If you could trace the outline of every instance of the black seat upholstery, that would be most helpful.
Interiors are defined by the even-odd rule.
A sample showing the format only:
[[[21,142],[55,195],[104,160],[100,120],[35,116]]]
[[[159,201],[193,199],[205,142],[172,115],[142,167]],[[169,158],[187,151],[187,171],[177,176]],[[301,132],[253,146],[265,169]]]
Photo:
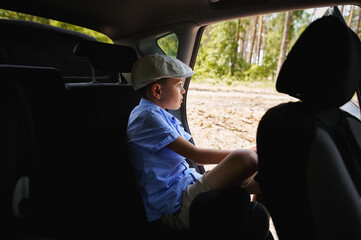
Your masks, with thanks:
[[[116,73],[116,82],[126,83],[124,77],[122,79],[121,73],[130,73],[134,64],[138,58],[137,54],[132,47],[120,45],[103,43],[86,40],[82,40],[75,46],[74,51],[75,55],[84,57],[88,58],[91,63],[93,69],[93,73],[97,70],[107,74]],[[95,74],[93,74],[93,82],[96,81]]]
[[[58,69],[66,82],[71,82],[75,81],[79,82],[90,81],[91,71],[89,59],[83,58],[79,58],[73,54],[73,49],[78,42],[82,40],[95,41],[97,40],[85,34],[56,27],[45,24],[27,21],[0,19],[0,30],[2,34],[0,41],[1,46],[0,50],[6,58],[0,58],[1,63],[16,65],[51,67]],[[99,77],[104,76],[99,74]]]
[[[229,188],[219,191],[209,191],[198,194],[193,201],[190,208],[190,228],[193,234],[200,236],[213,238],[211,237],[215,235],[221,235],[227,239],[239,236],[240,239],[269,240],[273,239],[273,237],[269,230],[269,220],[267,212],[263,205],[257,202],[251,202],[249,193],[244,188],[237,186]],[[205,231],[205,229],[212,229],[212,231]]]
[[[137,205],[139,195],[135,188],[133,173],[129,164],[125,140],[127,119],[133,107],[138,104],[139,99],[130,85],[112,84],[72,84],[67,86],[68,113],[71,118],[71,124],[68,129],[69,137],[66,142],[66,151],[70,153],[67,159],[68,167],[66,171],[68,175],[67,188],[68,201],[67,205],[72,206],[68,210],[72,218],[67,220],[72,220],[77,233],[79,229],[78,223],[83,222],[82,227],[89,228],[91,224],[95,230],[110,233],[119,230],[125,224],[127,230],[136,222],[142,219],[142,208],[138,214],[139,208],[132,207]]]
[[[97,234],[113,237],[121,232],[129,232],[146,225],[143,204],[135,187],[132,170],[128,160],[125,137],[128,117],[131,111],[138,103],[140,99],[130,84],[108,83],[90,83],[92,76],[90,69],[90,62],[97,71],[123,73],[131,71],[132,65],[136,60],[137,56],[134,50],[128,47],[98,43],[91,38],[64,30],[39,24],[19,21],[0,20],[0,29],[7,35],[1,39],[4,61],[13,64],[28,64],[44,66],[59,66],[59,71],[46,67],[12,66],[0,67],[0,75],[2,79],[10,78],[19,85],[19,94],[3,101],[1,121],[3,147],[12,147],[3,152],[11,157],[10,162],[4,161],[4,182],[1,182],[1,191],[6,193],[6,198],[1,198],[1,209],[8,211],[2,220],[11,218],[18,223],[19,219],[13,217],[13,210],[8,207],[13,201],[12,191],[16,188],[18,193],[29,188],[29,194],[16,194],[16,214],[21,216],[23,210],[27,214],[21,217],[21,231],[25,236],[64,239],[75,238],[82,239]],[[82,47],[81,52],[86,58],[73,55],[73,47],[83,39],[91,48]],[[14,110],[9,111],[7,103],[17,97],[21,99],[12,103]],[[61,74],[77,83],[65,85]],[[32,38],[24,41],[20,34],[26,34]],[[100,60],[103,65],[93,64],[96,59]],[[18,226],[8,221],[9,231],[12,226]],[[9,90],[8,94],[3,94],[2,98],[14,93]],[[2,91],[6,92],[8,88],[5,83]],[[96,78],[101,79],[104,74],[97,74]],[[20,120],[10,122],[9,117]],[[113,62],[121,58],[123,62]],[[23,110],[15,114],[19,107]],[[89,56],[86,51],[93,51]],[[16,129],[17,124],[22,126]],[[118,77],[113,82],[118,82]]]
[[[2,198],[1,208],[8,212],[1,217],[7,221],[8,231],[2,234],[20,233],[24,236],[66,239],[70,236],[83,237],[97,233],[103,236],[113,236],[121,230],[129,232],[146,224],[142,202],[134,184],[133,174],[127,156],[125,137],[127,121],[130,111],[139,103],[139,98],[129,84],[98,84],[89,83],[69,84],[65,87],[63,79],[58,71],[52,68],[21,66],[0,66],[0,74],[4,82],[2,108],[2,140],[5,154],[9,159],[4,159],[4,172],[1,190],[7,198]],[[21,193],[12,194],[13,189]],[[11,85],[7,86],[7,81],[11,81]],[[15,215],[22,217],[20,221]],[[15,90],[9,89],[14,86]]]
[[[61,159],[61,150],[62,132],[61,128],[63,124],[60,104],[64,99],[64,84],[58,71],[51,68],[46,68],[6,65],[0,65],[0,75],[5,86],[2,90],[3,106],[7,107],[8,101],[15,101],[11,104],[14,108],[1,113],[5,120],[2,124],[2,137],[6,137],[2,145],[8,153],[4,161],[11,160],[2,169],[6,171],[4,184],[10,177],[18,182],[16,186],[10,185],[10,188],[16,193],[7,192],[4,199],[13,198],[14,207],[10,207],[15,215],[24,215],[17,221],[16,230],[21,233],[36,236],[49,236],[55,229],[55,214],[54,209],[57,186],[56,170]],[[9,86],[17,86],[18,91],[14,92]],[[44,91],[45,86],[49,91]],[[8,115],[13,114],[17,111],[16,115]]]
[[[29,231],[33,232],[38,231],[38,233],[47,236],[56,232],[58,210],[59,198],[58,196],[61,185],[62,174],[60,171],[65,156],[63,151],[66,125],[66,119],[64,106],[65,98],[65,87],[63,79],[58,70],[53,68],[35,67],[22,67],[21,72],[15,66],[12,74],[17,74],[21,85],[29,101],[33,121],[35,141],[34,158],[31,164],[31,171],[30,175],[31,185],[31,206]]]
[[[30,198],[29,193],[30,189],[29,182],[29,171],[31,160],[33,156],[34,136],[32,130],[32,120],[29,105],[26,97],[21,86],[17,80],[13,75],[7,73],[7,66],[0,66],[0,74],[2,81],[2,85],[0,89],[0,145],[1,151],[0,190],[1,194],[0,203],[0,216],[3,226],[0,234],[0,238],[5,239],[15,239],[18,235],[16,231],[18,222],[29,213],[27,204]]]
[[[361,148],[361,125],[359,120],[352,117],[338,108],[351,99],[360,83],[361,73],[360,67],[361,59],[360,40],[339,18],[332,16],[326,16],[312,23],[302,34],[289,53],[280,71],[276,85],[278,91],[300,99],[300,101],[282,104],[270,109],[264,116],[259,125],[257,136],[257,145],[259,157],[259,171],[256,179],[259,183],[268,209],[271,214],[280,239],[361,239],[361,214],[360,193],[357,186],[361,184],[360,158],[356,157]]]
[[[103,236],[115,236],[120,233],[125,234],[145,225],[145,216],[142,201],[136,188],[126,146],[126,130],[128,118],[131,111],[139,102],[140,98],[129,84],[109,83],[91,83],[66,84],[67,109],[71,124],[68,129],[69,135],[66,142],[66,150],[69,154],[67,161],[67,171],[68,178],[66,182],[68,199],[64,199],[68,208],[64,210],[70,217],[66,219],[71,225],[71,234],[89,234],[88,228],[94,229],[90,234],[99,234]],[[104,52],[96,50],[98,45],[102,50],[104,44],[98,43],[83,51],[84,56],[101,59],[105,66],[115,65],[112,61],[116,58],[109,55],[104,56]],[[126,69],[118,64],[118,71],[130,72],[132,65]],[[127,53],[115,51],[108,54],[119,54],[118,58],[125,57]],[[96,70],[102,70],[98,64]],[[87,51],[93,51],[93,53],[84,53]],[[80,221],[82,225],[78,226]]]

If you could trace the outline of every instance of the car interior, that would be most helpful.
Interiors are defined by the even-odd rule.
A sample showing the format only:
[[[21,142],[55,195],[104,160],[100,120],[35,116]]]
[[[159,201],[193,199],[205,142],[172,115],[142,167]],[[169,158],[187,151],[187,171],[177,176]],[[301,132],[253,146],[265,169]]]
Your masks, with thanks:
[[[274,239],[269,229],[267,212],[272,216],[279,239],[361,239],[361,130],[360,119],[339,108],[349,102],[356,92],[359,100],[361,48],[359,38],[347,26],[335,5],[347,3],[343,1],[318,0],[314,1],[265,1],[208,0],[162,1],[126,0],[86,1],[5,0],[0,2],[0,8],[70,23],[101,32],[113,40],[114,44],[103,43],[86,34],[31,21],[0,19],[0,76],[2,83],[0,98],[1,165],[0,172],[0,215],[3,225],[0,235],[2,239],[59,239],[116,238],[128,235],[132,237],[151,236],[185,239],[197,234],[204,236],[220,233],[230,237],[240,233],[240,239]],[[243,193],[239,187],[217,192],[211,191],[196,202],[191,210],[191,229],[183,231],[168,230],[158,222],[147,223],[142,200],[137,188],[128,153],[126,138],[127,121],[131,111],[141,100],[132,88],[130,75],[133,65],[140,57],[154,53],[165,54],[157,43],[157,38],[175,32],[179,40],[177,58],[194,68],[202,34],[208,25],[226,20],[256,15],[312,7],[330,7],[323,17],[311,23],[293,46],[282,67],[275,83],[276,90],[300,100],[296,103],[284,103],[270,109],[261,120],[257,133],[257,147],[259,158],[259,170],[256,178],[261,187],[265,205],[250,203],[247,209],[237,209],[237,200]],[[190,132],[186,110],[187,94],[179,110],[170,112],[181,121],[186,131]],[[247,219],[237,219],[241,211],[246,211]],[[186,78],[184,87],[187,91],[192,78]],[[190,162],[191,166],[204,173],[205,169]],[[246,230],[239,227],[240,223],[248,225]],[[360,5],[359,0],[351,4]]]

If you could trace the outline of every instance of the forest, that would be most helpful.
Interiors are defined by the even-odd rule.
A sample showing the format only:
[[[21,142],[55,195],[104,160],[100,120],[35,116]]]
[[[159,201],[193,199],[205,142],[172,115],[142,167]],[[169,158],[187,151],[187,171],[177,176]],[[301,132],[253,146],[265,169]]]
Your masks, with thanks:
[[[232,84],[236,81],[268,81],[273,82],[277,75],[279,69],[292,46],[305,28],[315,19],[322,16],[326,9],[311,9],[262,15],[228,21],[208,26],[205,31],[202,38],[195,67],[195,79],[211,78],[212,79],[221,79],[227,83]],[[360,36],[360,24],[361,12],[359,6],[339,6],[342,13],[348,26]]]
[[[301,33],[313,20],[323,15],[327,8],[318,9],[310,9],[261,15],[227,21],[207,26],[203,34],[195,65],[195,74],[193,78],[197,81],[201,81],[205,79],[215,79],[231,84],[238,82],[260,81],[269,82],[273,82],[277,75],[279,69],[288,52]],[[0,9],[0,19],[16,19],[37,22],[51,25],[85,33],[94,37],[102,42],[113,43],[112,40],[103,34],[92,30],[66,23],[30,15]],[[338,6],[348,26],[360,36],[360,29],[361,11],[358,6]],[[174,33],[158,39],[158,43],[166,54],[177,56],[178,41]]]

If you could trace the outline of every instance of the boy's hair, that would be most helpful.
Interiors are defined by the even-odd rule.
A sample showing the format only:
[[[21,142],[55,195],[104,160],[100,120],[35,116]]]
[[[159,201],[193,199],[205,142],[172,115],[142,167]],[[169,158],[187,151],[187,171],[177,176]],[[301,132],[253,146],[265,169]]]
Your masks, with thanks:
[[[157,83],[161,85],[165,83],[167,78],[163,78],[161,79],[160,79],[145,86],[135,91],[139,96],[146,99],[146,95],[148,90],[153,84]]]
[[[148,85],[146,86],[141,88],[135,91],[141,98],[146,98],[146,92],[148,88],[150,85]]]

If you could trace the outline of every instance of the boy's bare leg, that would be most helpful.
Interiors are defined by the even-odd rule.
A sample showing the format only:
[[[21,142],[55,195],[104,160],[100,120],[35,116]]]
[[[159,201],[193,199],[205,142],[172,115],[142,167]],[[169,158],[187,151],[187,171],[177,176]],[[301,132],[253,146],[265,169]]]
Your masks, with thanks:
[[[220,162],[217,166],[206,174],[207,181],[210,186],[212,190],[219,190],[227,188],[233,186],[239,185],[247,189],[251,193],[260,193],[257,182],[254,182],[253,178],[257,171],[258,167],[258,162],[257,155],[254,151],[242,149],[243,150],[237,150],[228,155],[225,159]]]

